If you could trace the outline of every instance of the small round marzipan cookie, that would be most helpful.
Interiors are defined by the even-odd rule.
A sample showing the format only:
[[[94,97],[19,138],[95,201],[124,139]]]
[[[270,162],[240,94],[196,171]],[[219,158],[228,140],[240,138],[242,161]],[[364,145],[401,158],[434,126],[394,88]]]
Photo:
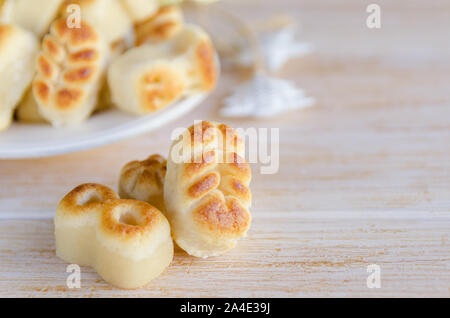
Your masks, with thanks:
[[[128,199],[132,199],[144,201],[150,203],[164,213],[164,196],[163,194],[167,160],[162,156],[155,154],[142,161],[133,161],[126,164],[121,170],[119,182],[119,194],[121,198]]]
[[[130,289],[143,286],[162,273],[172,260],[173,256],[173,243],[171,237],[169,223],[163,214],[153,206],[145,202],[119,199],[117,195],[110,188],[97,184],[84,184],[77,187],[65,196],[59,204],[56,213],[54,221],[55,225],[56,252],[57,256],[68,262],[80,265],[92,266],[104,280],[117,287]]]
[[[251,178],[251,172],[250,167],[244,158],[244,142],[236,131],[227,125],[203,121],[191,127],[174,142],[169,153],[164,191],[166,214],[171,224],[174,239],[179,246],[191,255],[204,258],[219,255],[234,247],[239,239],[245,236],[250,226],[251,216],[249,209],[251,205],[251,194],[249,186]]]

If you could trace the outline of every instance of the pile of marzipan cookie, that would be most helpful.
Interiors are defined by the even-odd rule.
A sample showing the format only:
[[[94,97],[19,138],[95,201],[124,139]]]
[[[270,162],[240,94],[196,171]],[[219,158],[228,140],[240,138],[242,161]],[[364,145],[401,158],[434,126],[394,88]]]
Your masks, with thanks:
[[[217,68],[214,49],[208,34],[198,26],[184,23],[182,9],[176,5],[162,6],[158,0],[0,0],[0,131],[6,129],[15,117],[20,122],[50,124],[57,127],[80,124],[95,112],[111,107],[116,107],[126,112],[138,115],[148,114],[163,108],[184,97],[212,90],[217,80]]]
[[[167,159],[156,154],[143,161],[134,161],[125,165],[120,173],[119,196],[108,187],[97,184],[82,184],[67,194],[58,205],[54,221],[55,225],[56,254],[65,261],[81,265],[92,266],[107,282],[122,288],[139,288],[162,273],[173,259],[173,239],[178,246],[194,257],[204,258],[221,255],[235,246],[238,240],[246,235],[251,223],[251,192],[249,187],[251,179],[251,169],[245,158],[244,142],[239,134],[230,127],[219,123],[203,121],[195,124],[184,132],[173,142]]]

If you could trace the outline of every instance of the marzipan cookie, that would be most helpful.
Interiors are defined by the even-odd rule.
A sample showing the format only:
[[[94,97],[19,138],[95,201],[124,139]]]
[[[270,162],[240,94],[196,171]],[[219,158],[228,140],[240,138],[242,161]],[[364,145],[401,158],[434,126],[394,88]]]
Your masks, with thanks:
[[[81,21],[80,28],[68,28],[65,18],[60,18],[53,23],[49,34],[44,37],[41,52],[37,59],[37,73],[33,81],[33,94],[37,102],[40,114],[55,126],[75,125],[85,120],[93,111],[97,104],[99,92],[103,82],[109,51],[105,44],[100,38],[96,30],[88,22]]]
[[[121,288],[137,288],[143,286],[162,273],[172,260],[173,256],[173,244],[170,233],[170,227],[168,221],[162,213],[150,204],[140,201],[120,199],[110,188],[96,184],[84,184],[75,188],[62,199],[58,206],[54,220],[55,226],[56,254],[67,262],[94,267],[100,276],[111,284]]]
[[[108,82],[111,90],[113,102],[122,110],[139,115],[151,113],[158,110],[183,97],[195,93],[209,91],[214,87],[217,77],[217,66],[215,62],[214,50],[208,35],[199,27],[189,25],[169,40],[155,45],[144,45],[131,49],[112,63],[108,71]]]
[[[245,236],[251,222],[251,217],[249,209],[251,205],[251,192],[249,186],[251,178],[251,170],[244,158],[244,142],[234,129],[223,124],[203,121],[191,127],[172,144],[167,163],[167,171],[164,186],[164,194],[166,214],[171,224],[173,238],[179,246],[191,255],[201,257],[217,256],[234,247],[239,239]]]
[[[121,198],[141,200],[150,203],[164,213],[164,196],[163,194],[167,160],[163,157],[159,155],[153,155],[142,161],[133,161],[126,164],[121,170],[119,184],[119,194]]]
[[[38,41],[34,34],[20,27],[12,25],[0,24],[0,131],[8,127],[11,123],[14,110],[20,101],[29,86],[34,74],[34,65],[39,49]]]

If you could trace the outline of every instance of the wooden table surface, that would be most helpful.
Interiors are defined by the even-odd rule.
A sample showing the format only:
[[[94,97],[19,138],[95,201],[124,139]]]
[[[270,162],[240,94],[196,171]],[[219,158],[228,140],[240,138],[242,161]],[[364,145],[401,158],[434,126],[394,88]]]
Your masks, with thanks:
[[[367,1],[281,1],[227,0],[222,4],[249,21],[267,18],[276,13],[288,13],[302,21],[304,39],[315,44],[315,53],[306,58],[289,62],[277,75],[293,81],[317,99],[316,107],[265,120],[226,120],[218,116],[220,101],[242,78],[231,72],[224,72],[219,87],[206,102],[189,115],[157,131],[89,151],[41,159],[0,161],[0,296],[48,297],[53,296],[91,296],[196,297],[212,296],[229,297],[368,296],[450,296],[450,43],[448,33],[450,26],[450,3],[446,1],[380,1],[382,22],[381,29],[369,29],[365,26]],[[76,185],[86,182],[97,182],[116,188],[120,166],[133,159],[142,159],[153,153],[167,154],[170,133],[176,127],[188,127],[196,118],[223,121],[235,127],[280,127],[280,169],[276,175],[259,174],[259,165],[253,165],[253,223],[248,235],[235,249],[223,256],[205,260],[191,257],[181,251],[176,251],[173,263],[161,276],[142,289],[127,291],[114,288],[104,282],[92,269],[82,267],[82,288],[73,290],[66,288],[66,264],[55,256],[52,218],[58,201]],[[366,285],[368,264],[378,264],[381,269],[381,289],[369,289]]]

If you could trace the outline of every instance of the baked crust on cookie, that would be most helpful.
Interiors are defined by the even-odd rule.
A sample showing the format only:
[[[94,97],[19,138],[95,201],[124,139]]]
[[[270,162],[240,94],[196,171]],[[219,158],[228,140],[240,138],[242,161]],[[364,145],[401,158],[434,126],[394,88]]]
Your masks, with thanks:
[[[153,155],[142,161],[133,161],[126,164],[121,171],[119,183],[119,194],[121,198],[141,200],[150,203],[164,213],[164,195],[163,195],[167,161],[165,158],[159,155]]]
[[[96,29],[87,22],[81,21],[80,28],[68,28],[65,18],[57,19],[52,25],[50,33],[44,37],[40,54],[37,59],[37,72],[33,82],[33,94],[37,102],[40,114],[55,126],[75,125],[85,120],[94,110],[97,104],[99,92],[103,82],[109,51],[105,44],[101,39]]]
[[[251,172],[250,167],[244,158],[244,144],[238,133],[230,127],[223,124],[204,121],[191,127],[173,143],[168,160],[164,191],[166,214],[172,226],[172,232],[175,242],[190,254],[199,257],[217,256],[234,247],[239,239],[245,236],[250,226],[251,216],[249,209],[251,205],[251,192],[249,186],[251,179]]]
[[[184,29],[168,40],[156,45],[144,45],[132,49],[116,59],[108,69],[108,81],[114,104],[124,111],[139,115],[151,113],[163,108],[185,96],[211,90],[215,85],[217,78],[217,67],[214,56],[214,50],[208,35],[202,30],[195,26],[186,26]]]

